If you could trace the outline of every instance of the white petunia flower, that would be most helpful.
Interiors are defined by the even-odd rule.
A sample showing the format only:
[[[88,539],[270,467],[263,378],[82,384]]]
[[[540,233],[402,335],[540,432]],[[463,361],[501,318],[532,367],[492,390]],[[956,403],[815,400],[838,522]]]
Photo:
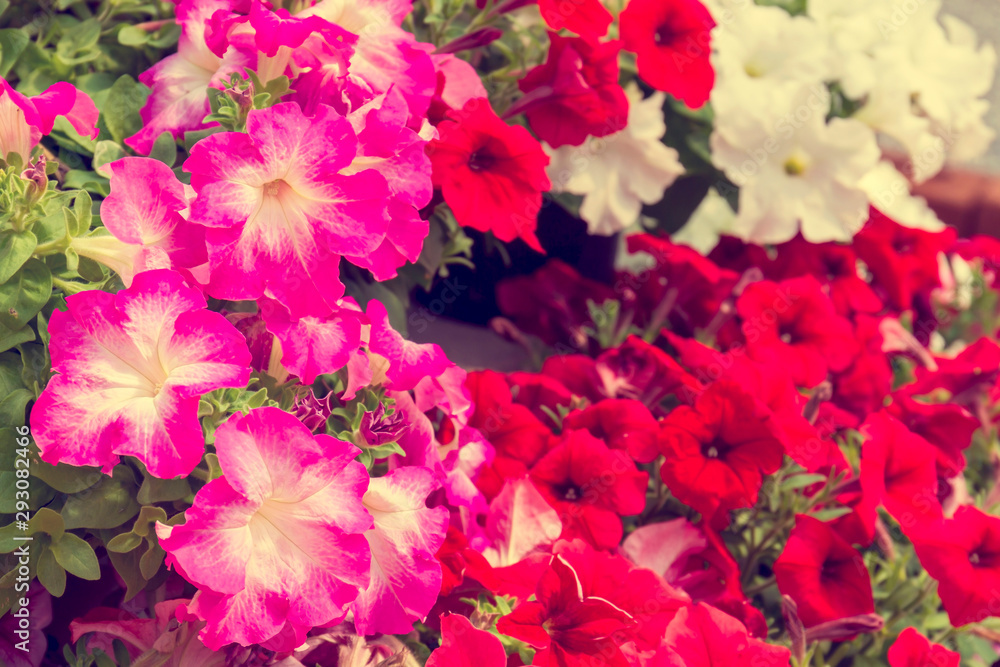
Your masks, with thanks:
[[[713,97],[716,112],[716,126],[710,141],[713,161],[740,190],[735,233],[745,239],[758,243],[779,243],[790,240],[799,232],[810,242],[849,241],[867,219],[868,197],[858,182],[877,165],[880,154],[873,131],[858,120],[835,118],[826,123],[826,115],[830,102],[825,86],[800,86],[794,95],[785,95],[784,90],[776,88],[772,96],[749,96],[736,89]]]
[[[633,81],[626,89],[629,100],[628,122],[625,129],[602,138],[589,137],[581,146],[565,146],[555,149],[543,144],[551,159],[547,171],[555,192],[567,192],[584,196],[579,216],[587,222],[589,234],[611,235],[634,224],[637,220],[643,203],[652,204],[660,200],[664,192],[684,171],[676,151],[660,142],[666,131],[662,108],[666,95],[658,92],[643,100],[641,92]]]
[[[910,185],[906,178],[890,162],[883,160],[860,180],[860,187],[867,193],[872,205],[896,222],[904,226],[932,231],[940,231],[944,225],[922,197],[915,196],[910,193]]]

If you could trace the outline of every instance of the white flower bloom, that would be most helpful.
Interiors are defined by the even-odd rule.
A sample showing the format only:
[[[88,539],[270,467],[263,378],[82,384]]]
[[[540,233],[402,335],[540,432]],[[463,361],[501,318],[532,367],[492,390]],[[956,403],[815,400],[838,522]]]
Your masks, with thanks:
[[[714,188],[710,188],[707,194],[683,227],[671,236],[671,240],[676,243],[686,245],[705,255],[709,254],[716,246],[722,234],[733,235],[736,221],[736,216],[729,204]]]
[[[657,93],[645,99],[636,85],[632,83],[625,89],[629,99],[628,123],[624,130],[602,138],[589,137],[581,146],[565,146],[555,149],[543,144],[551,159],[547,171],[555,192],[570,192],[584,197],[579,216],[587,222],[589,234],[610,235],[634,224],[638,218],[642,204],[653,204],[661,199],[664,191],[685,170],[679,161],[677,151],[660,142],[666,131],[662,110],[665,94]]]
[[[762,86],[775,82],[796,82],[809,83],[820,82],[829,78],[832,70],[831,52],[817,24],[811,18],[804,16],[793,17],[780,7],[749,5],[732,11],[728,21],[719,23],[713,32],[713,62],[718,80],[724,85],[759,82]]]
[[[776,88],[773,96],[747,96],[734,89],[732,100],[723,95],[713,97],[713,104],[718,99],[715,130],[711,138],[712,160],[740,190],[735,233],[745,239],[759,243],[779,243],[792,239],[799,231],[810,242],[849,241],[867,219],[868,197],[858,182],[879,162],[880,152],[872,130],[857,120],[836,118],[827,123],[825,119],[829,104],[828,94],[822,85],[800,86],[794,95],[786,96],[783,89]]]
[[[859,181],[860,186],[867,194],[873,206],[901,225],[931,231],[940,231],[945,226],[927,204],[925,199],[911,194],[909,182],[890,162],[883,160]]]

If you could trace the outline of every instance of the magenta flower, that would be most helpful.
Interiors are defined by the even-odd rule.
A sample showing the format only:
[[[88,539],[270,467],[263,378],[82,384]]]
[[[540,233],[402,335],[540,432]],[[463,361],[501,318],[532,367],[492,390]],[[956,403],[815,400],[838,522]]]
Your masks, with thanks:
[[[74,238],[70,246],[80,254],[100,262],[120,275],[126,286],[130,286],[135,273],[158,268],[194,268],[207,260],[203,227],[187,222],[182,213],[189,207],[188,193],[169,167],[160,161],[148,158],[126,157],[103,167],[110,175],[111,194],[101,203],[101,222],[109,234],[93,234]]]
[[[5,159],[9,153],[17,153],[26,164],[32,151],[42,137],[52,131],[56,117],[64,116],[81,136],[94,140],[98,134],[96,126],[99,113],[91,98],[67,82],[60,82],[53,85],[40,95],[30,98],[14,90],[4,79],[0,77],[0,159]]]
[[[206,303],[201,293],[187,286],[176,271],[158,270],[137,274],[131,287],[114,294],[92,290],[67,297],[68,312],[54,312],[49,327],[53,376],[31,412],[32,432],[44,461],[82,466],[99,466],[108,473],[123,455],[139,457],[154,477],[170,478],[189,474],[203,457],[204,440],[197,412],[200,395],[221,387],[243,387],[248,380],[250,355],[242,336],[221,314],[206,310]]]
[[[343,292],[338,267],[340,255],[359,256],[375,251],[385,238],[389,219],[387,208],[389,192],[385,177],[373,170],[345,174],[358,152],[358,140],[350,123],[329,107],[320,106],[314,118],[307,117],[296,103],[285,103],[250,113],[246,133],[228,132],[211,135],[196,144],[183,168],[192,173],[192,185],[198,194],[192,208],[192,221],[206,225],[211,277],[207,292],[220,299],[256,299],[266,293],[286,305],[294,317],[327,315]]]
[[[432,470],[420,467],[406,467],[394,471],[383,477],[372,479],[363,503],[374,518],[374,527],[365,533],[372,553],[371,582],[353,604],[354,622],[359,634],[366,635],[377,633],[405,633],[411,631],[414,620],[424,618],[436,601],[441,588],[442,576],[441,563],[434,556],[445,540],[450,512],[444,507],[427,508],[426,503],[428,495],[439,487]]]
[[[314,435],[293,416],[277,408],[267,407],[232,416],[216,431],[216,447],[223,476],[208,483],[197,494],[182,526],[157,525],[157,533],[170,565],[200,589],[187,610],[208,623],[198,637],[213,651],[233,641],[244,646],[267,642],[273,650],[291,650],[303,644],[307,632],[316,626],[328,626],[340,621],[360,590],[368,587],[372,556],[363,533],[374,525],[362,502],[369,480],[363,465],[354,461],[358,448],[326,435]]]

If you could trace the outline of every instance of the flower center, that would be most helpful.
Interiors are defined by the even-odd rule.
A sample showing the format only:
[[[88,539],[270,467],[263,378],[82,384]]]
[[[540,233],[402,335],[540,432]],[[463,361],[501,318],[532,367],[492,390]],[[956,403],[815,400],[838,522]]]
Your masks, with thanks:
[[[284,185],[284,181],[282,179],[278,179],[267,183],[264,186],[264,191],[265,195],[270,196],[278,196],[282,185]]]
[[[494,157],[482,149],[479,149],[470,155],[468,163],[469,168],[474,171],[481,171],[489,169],[497,161]]]
[[[972,552],[969,556],[969,561],[972,565],[976,565],[980,564],[980,555],[976,552]]]
[[[675,33],[670,24],[663,24],[657,28],[654,34],[654,40],[657,45],[663,46],[668,44],[674,39]]]
[[[564,500],[570,501],[574,501],[579,500],[581,496],[579,488],[574,485],[569,485],[561,489],[561,494]]]
[[[719,458],[720,454],[719,449],[714,442],[712,443],[703,444],[702,449],[702,453],[705,457],[713,459]]]
[[[787,158],[783,166],[786,173],[791,176],[799,176],[805,173],[808,167],[808,161],[805,156],[798,154],[793,154]]]

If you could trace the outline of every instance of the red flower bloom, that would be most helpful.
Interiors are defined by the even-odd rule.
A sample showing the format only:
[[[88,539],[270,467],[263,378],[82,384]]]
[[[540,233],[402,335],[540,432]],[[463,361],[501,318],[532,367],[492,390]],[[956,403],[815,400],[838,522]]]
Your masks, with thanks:
[[[520,640],[537,649],[533,664],[545,667],[565,667],[588,666],[628,667],[629,663],[611,636],[626,629],[633,621],[630,615],[606,600],[584,596],[579,577],[570,564],[561,556],[553,556],[536,589],[536,600],[520,603],[512,613],[498,620],[497,629],[500,633]]]
[[[986,514],[972,506],[960,506],[951,519],[943,518],[920,524],[907,533],[913,544],[921,564],[931,577],[941,582],[938,593],[952,625],[957,627],[1000,614],[1000,518]]]
[[[924,403],[902,392],[894,393],[892,403],[886,408],[887,412],[901,421],[909,430],[925,439],[937,449],[937,466],[952,474],[956,474],[964,470],[966,464],[963,450],[971,444],[973,435],[980,425],[978,420],[964,407],[951,403]]]
[[[499,639],[488,631],[475,628],[467,617],[457,614],[441,615],[442,645],[430,655],[425,667],[507,667],[507,655]]]
[[[563,538],[581,537],[598,549],[614,549],[621,540],[623,531],[620,516],[639,514],[644,508],[648,477],[647,473],[638,471],[631,459],[625,452],[609,449],[604,443],[585,431],[566,431],[562,441],[541,458],[531,470],[530,475],[542,494],[559,513],[563,524]]]
[[[849,367],[834,376],[834,388],[832,400],[837,406],[851,412],[863,420],[869,413],[880,410],[892,388],[893,372],[888,358],[883,349],[883,337],[879,329],[880,318],[861,315],[855,317],[855,335],[860,348],[859,352]]]
[[[445,120],[438,125],[439,139],[429,143],[427,151],[432,163],[432,179],[434,186],[440,188],[458,223],[482,231],[492,231],[500,240],[509,242],[519,237],[535,250],[544,252],[535,234],[538,212],[541,207],[542,193],[552,187],[545,171],[549,159],[537,141],[522,127],[509,126],[496,115],[485,98],[476,98],[468,101],[461,111],[450,114],[452,120]]]
[[[736,308],[742,320],[741,328],[749,355],[760,363],[784,366],[788,368],[794,382],[800,386],[812,387],[825,380],[829,371],[844,371],[850,364],[858,351],[850,322],[836,313],[831,302],[816,279],[810,275],[778,283],[763,281],[749,285],[737,301]]]
[[[908,627],[902,631],[888,651],[888,659],[889,667],[959,667],[961,659],[960,653],[951,651],[939,644],[932,643],[913,627]]]
[[[587,301],[591,300],[598,304],[617,297],[613,289],[605,285],[583,277],[572,267],[557,259],[552,259],[531,275],[511,277],[500,281],[496,288],[497,304],[504,316],[510,318],[521,331],[537,336],[549,345],[568,344],[581,348],[586,344],[587,337],[582,328],[591,322]]]
[[[715,74],[710,62],[710,31],[716,25],[709,12],[699,0],[631,0],[620,16],[620,33],[626,50],[636,53],[639,77],[653,87],[669,93],[692,108],[699,108],[707,101],[715,81]]]
[[[779,591],[791,597],[796,604],[799,617],[807,628],[826,622],[875,612],[870,576],[861,555],[832,529],[830,525],[807,515],[798,515],[793,529],[782,553],[773,566]]]
[[[885,292],[891,305],[899,311],[911,309],[915,294],[926,293],[941,285],[937,256],[939,252],[944,252],[954,244],[956,234],[952,227],[938,232],[931,232],[902,226],[873,208],[868,222],[854,239],[853,245],[858,255],[865,263],[873,275],[875,284]]]
[[[628,100],[619,82],[618,55],[622,45],[618,41],[597,43],[580,38],[563,37],[554,32],[549,32],[550,45],[546,62],[530,70],[518,83],[520,89],[525,95],[516,101],[506,113],[506,118],[523,111],[537,136],[554,148],[566,145],[580,145],[590,136],[603,137],[623,129],[627,123],[628,111]]]
[[[661,468],[661,476],[673,494],[680,500],[708,518],[732,509],[751,507],[756,501],[763,476],[775,472],[782,463],[784,451],[769,411],[736,383],[725,379],[711,384],[697,400],[694,407],[681,406],[672,411],[661,424],[660,446],[665,458]]]
[[[976,397],[994,389],[1000,376],[1000,345],[988,338],[983,337],[969,345],[953,358],[936,357],[937,369],[918,367],[915,372],[916,378],[914,382],[903,389],[907,393],[913,395],[927,394],[937,389],[945,389],[953,395],[953,402],[963,405],[971,405]]]
[[[558,355],[547,358],[542,367],[542,374],[556,378],[573,393],[595,402],[608,398],[630,398],[639,400],[655,413],[660,402],[666,395],[675,394],[682,401],[686,402],[702,391],[701,383],[685,371],[675,360],[660,349],[635,336],[630,336],[620,347],[606,350],[595,360],[582,355]]]
[[[650,463],[659,455],[658,440],[659,426],[648,409],[639,401],[627,399],[606,399],[584,409],[567,414],[563,422],[563,427],[567,429],[584,429],[605,442],[611,449],[626,450],[638,463]]]
[[[595,40],[606,35],[613,18],[610,13],[599,0],[572,0],[568,3],[564,0],[537,0],[541,16],[550,29],[557,32],[566,29],[582,37]]]
[[[541,374],[525,372],[514,372],[507,375],[507,380],[510,385],[514,402],[529,408],[541,422],[549,426],[556,426],[548,411],[556,415],[560,415],[560,408],[569,409],[573,404],[573,397],[571,392],[557,379]]]
[[[680,610],[668,626],[664,640],[664,646],[648,664],[654,667],[785,667],[789,666],[790,650],[784,647],[770,645],[749,635],[745,627],[736,619],[704,603],[696,603]]]
[[[672,324],[683,326],[690,330],[706,326],[718,312],[722,302],[730,296],[739,276],[736,272],[721,268],[712,261],[690,247],[673,243],[669,239],[648,234],[636,234],[626,238],[629,253],[643,252],[652,256],[656,263],[648,273],[637,276],[626,274],[619,279],[618,284],[636,291],[639,308],[636,314],[639,325],[649,325],[649,317],[666,304],[670,307],[669,320]]]
[[[915,522],[940,517],[942,511],[937,495],[938,482],[935,449],[927,441],[911,432],[896,419],[884,411],[870,415],[860,429],[867,438],[862,447],[860,467],[860,480],[863,493],[872,505],[883,505],[905,530]]]

